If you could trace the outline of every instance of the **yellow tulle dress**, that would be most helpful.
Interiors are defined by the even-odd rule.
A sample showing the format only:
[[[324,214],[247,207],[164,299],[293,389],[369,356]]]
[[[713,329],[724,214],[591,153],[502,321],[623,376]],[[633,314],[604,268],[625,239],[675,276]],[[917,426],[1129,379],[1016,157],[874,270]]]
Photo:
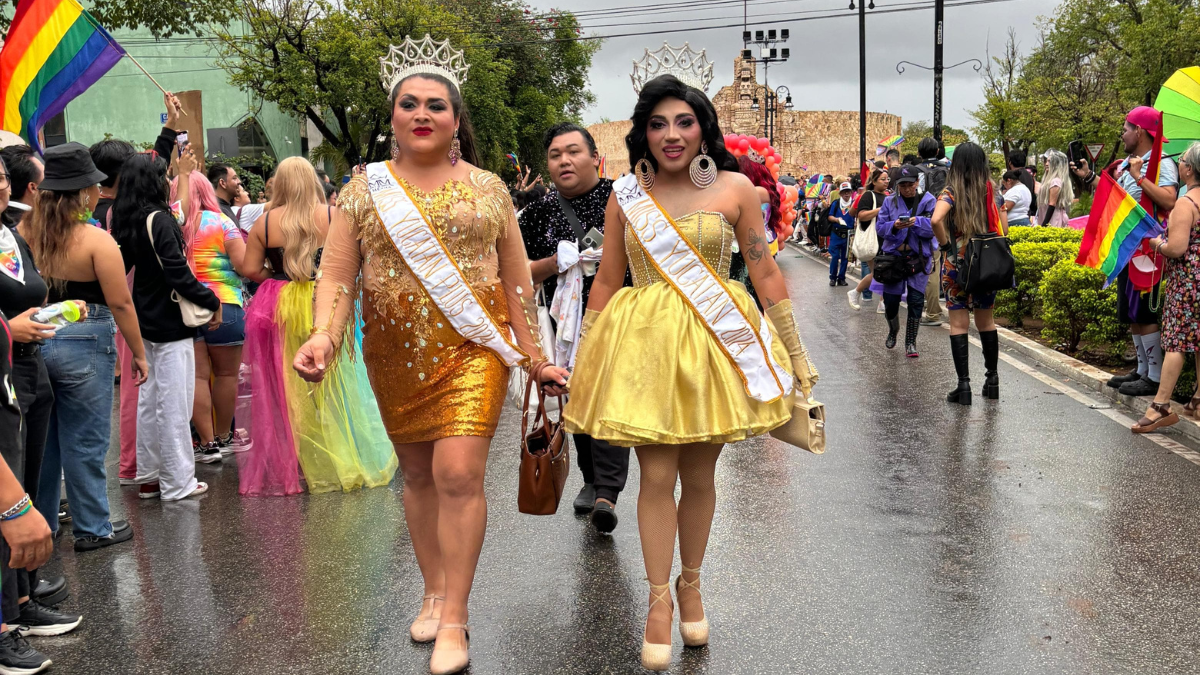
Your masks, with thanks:
[[[571,396],[563,414],[568,432],[581,433],[627,447],[655,444],[729,443],[760,435],[786,423],[791,417],[792,395],[767,404],[750,398],[737,369],[677,290],[662,279],[626,225],[624,240],[635,286],[621,289],[613,296],[581,344],[571,382]],[[677,226],[727,285],[739,307],[751,318],[762,316],[742,284],[729,281],[730,258],[735,240],[733,228],[720,213],[697,212],[675,220]],[[772,353],[789,374],[793,371],[788,353],[772,328]]]

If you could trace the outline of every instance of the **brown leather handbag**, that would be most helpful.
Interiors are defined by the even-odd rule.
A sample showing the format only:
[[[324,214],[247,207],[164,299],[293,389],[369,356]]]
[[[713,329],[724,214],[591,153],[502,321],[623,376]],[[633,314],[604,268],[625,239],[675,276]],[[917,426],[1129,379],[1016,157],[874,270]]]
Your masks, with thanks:
[[[518,505],[520,513],[532,515],[552,515],[556,513],[564,488],[569,469],[569,451],[560,411],[559,421],[553,423],[549,418],[545,404],[546,395],[538,384],[538,405],[534,418],[534,429],[528,432],[530,395],[537,379],[535,370],[528,378],[522,411],[521,455],[519,476]],[[559,410],[564,410],[563,400],[558,396]]]

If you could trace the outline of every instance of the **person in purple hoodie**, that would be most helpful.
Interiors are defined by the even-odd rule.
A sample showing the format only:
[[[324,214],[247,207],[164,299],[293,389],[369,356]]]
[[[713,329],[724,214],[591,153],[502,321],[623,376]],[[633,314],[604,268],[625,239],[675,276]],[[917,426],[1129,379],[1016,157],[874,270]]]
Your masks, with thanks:
[[[920,169],[911,165],[904,165],[897,172],[897,192],[885,200],[878,215],[876,226],[880,242],[880,253],[901,256],[914,252],[919,258],[918,271],[904,280],[891,283],[883,283],[883,300],[889,330],[885,345],[888,349],[894,348],[899,330],[898,311],[902,296],[907,293],[908,317],[905,341],[906,357],[917,358],[916,338],[925,302],[924,290],[931,270],[931,259],[935,248],[931,217],[936,204],[936,197],[929,193],[917,194]]]

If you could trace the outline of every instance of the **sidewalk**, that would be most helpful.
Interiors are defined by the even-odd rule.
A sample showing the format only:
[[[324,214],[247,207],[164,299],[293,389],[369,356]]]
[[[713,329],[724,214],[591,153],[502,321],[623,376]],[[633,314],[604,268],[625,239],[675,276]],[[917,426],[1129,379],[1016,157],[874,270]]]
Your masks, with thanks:
[[[1153,397],[1137,397],[1120,395],[1117,390],[1106,385],[1112,374],[1044,346],[1037,342],[997,325],[1000,343],[1003,348],[1020,355],[1057,374],[1065,377],[1100,398],[1122,406],[1136,418],[1140,418],[1153,401]],[[1174,431],[1196,441],[1200,441],[1200,423],[1184,417],[1182,405],[1172,400],[1171,407],[1180,417],[1180,422],[1161,433]],[[827,267],[829,263],[817,254],[793,242],[789,242],[788,250],[796,252]],[[847,278],[853,277],[856,281],[861,279],[858,264],[848,266]],[[943,307],[942,313],[943,319],[948,317]]]

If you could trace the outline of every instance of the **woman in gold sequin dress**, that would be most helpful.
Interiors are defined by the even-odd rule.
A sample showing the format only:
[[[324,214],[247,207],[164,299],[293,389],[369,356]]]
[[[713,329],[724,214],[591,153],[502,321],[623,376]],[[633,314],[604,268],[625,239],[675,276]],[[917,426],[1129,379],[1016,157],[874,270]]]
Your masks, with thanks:
[[[468,665],[467,603],[487,524],[483,482],[486,459],[504,402],[509,369],[496,353],[459,335],[405,262],[380,217],[365,175],[359,174],[340,192],[339,205],[326,244],[315,299],[313,335],[297,354],[293,365],[303,378],[319,379],[339,348],[338,342],[361,289],[363,327],[362,356],[403,473],[405,518],[425,584],[425,597],[410,633],[417,642],[436,641],[429,665],[433,673],[455,673]],[[392,79],[385,63],[384,79],[391,92],[395,157],[386,166],[434,231],[491,319],[506,332],[510,328],[537,380],[565,383],[566,370],[546,366],[539,344],[529,265],[507,188],[497,176],[477,168],[473,136],[457,84],[465,72],[443,64],[421,70],[421,63]]]
[[[618,182],[608,206],[603,257],[591,292],[565,416],[567,430],[635,448],[641,474],[637,521],[650,591],[641,662],[647,669],[664,670],[670,666],[674,606],[669,585],[677,534],[682,570],[674,585],[680,608],[680,633],[687,647],[708,644],[708,625],[699,590],[699,576],[716,504],[715,467],[723,446],[783,426],[791,417],[792,395],[764,403],[750,397],[738,369],[674,283],[665,281],[616,199],[624,187]],[[729,281],[730,255],[736,238],[770,323],[772,353],[776,362],[810,389],[815,377],[799,339],[783,277],[768,251],[759,196],[724,145],[714,109],[703,93],[665,74],[645,84],[632,116],[633,127],[626,139],[632,167],[646,159],[652,170],[639,176],[641,185],[722,282],[743,315],[761,324],[761,315],[743,285]],[[691,165],[703,152],[714,166],[711,185]],[[634,288],[621,288],[627,267],[632,267]],[[677,504],[674,495],[677,482],[683,487]]]

